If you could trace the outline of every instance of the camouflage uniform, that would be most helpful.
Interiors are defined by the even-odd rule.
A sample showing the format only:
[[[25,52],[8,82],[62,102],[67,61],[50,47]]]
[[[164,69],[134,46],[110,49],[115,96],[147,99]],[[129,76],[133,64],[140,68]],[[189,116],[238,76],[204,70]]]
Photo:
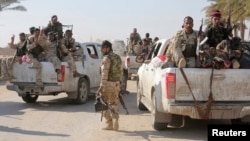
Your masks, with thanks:
[[[14,37],[12,41],[12,42],[8,44],[9,47],[13,49],[16,49],[16,53],[15,56],[8,57],[2,58],[1,65],[1,77],[0,79],[2,80],[6,80],[8,77],[10,80],[13,79],[13,64],[17,62],[20,62],[21,64],[21,59],[23,55],[27,52],[27,47],[26,49],[27,43],[26,39],[25,41],[21,41],[16,44],[12,43],[14,42]]]
[[[59,40],[63,38],[63,31],[62,22],[61,24],[58,20],[57,22],[57,16],[55,15],[53,15],[50,22],[48,24],[46,28],[45,29],[45,34],[46,36],[49,32],[53,32],[57,34],[57,39],[59,39]],[[56,22],[53,22],[54,18],[56,19]]]
[[[47,40],[46,36],[43,34],[44,35],[40,35],[38,39],[38,43],[43,47],[45,55],[45,61],[51,62],[52,63],[54,67],[56,72],[60,71],[61,66],[61,62],[57,55],[57,51],[56,51],[58,44],[57,40],[51,41]]]
[[[131,53],[136,53],[136,55],[141,54],[137,51],[140,50],[141,50],[140,41],[141,43],[141,37],[139,33],[138,34],[136,29],[134,29],[134,32],[130,34],[128,48],[127,48],[130,54]]]
[[[101,90],[102,92],[103,100],[107,102],[112,108],[115,111],[113,112],[108,111],[110,110],[105,110],[104,113],[104,117],[106,120],[107,125],[108,123],[108,128],[118,130],[118,121],[119,117],[118,110],[119,98],[120,86],[120,82],[122,75],[123,72],[122,63],[120,56],[110,51],[109,54],[104,56],[102,61],[101,72],[101,82],[100,86],[99,91]],[[115,123],[113,128],[113,119]]]
[[[32,65],[32,67],[36,68],[36,80],[37,84],[42,84],[42,73],[41,64],[38,59],[39,56],[43,56],[44,54],[43,55],[43,50],[41,46],[35,42],[35,36],[34,34],[30,36],[29,37],[29,38],[27,46],[28,51],[27,51],[26,55],[28,59],[28,61],[29,59]],[[42,61],[44,60],[39,60]]]
[[[218,26],[220,27],[213,27],[212,25],[208,25],[204,32],[206,37],[208,37],[208,39],[206,43],[210,46],[208,47],[216,47],[218,44],[224,40],[227,40],[228,38],[227,29],[225,28],[221,25]]]
[[[73,56],[64,44],[63,41],[60,45],[60,51],[61,51],[63,55],[62,56],[62,61],[68,62],[69,66],[69,69],[73,72],[73,76],[76,77],[80,75],[77,71],[76,68],[76,66]]]
[[[187,66],[185,67],[196,67],[197,65],[196,59],[196,55],[197,39],[198,35],[197,31],[194,31],[190,34],[186,34],[184,29],[179,31],[178,31],[176,35],[171,39],[171,43],[169,47],[168,48],[166,57],[167,55],[171,60],[175,62],[176,66],[178,64],[181,59],[185,59],[187,63]]]

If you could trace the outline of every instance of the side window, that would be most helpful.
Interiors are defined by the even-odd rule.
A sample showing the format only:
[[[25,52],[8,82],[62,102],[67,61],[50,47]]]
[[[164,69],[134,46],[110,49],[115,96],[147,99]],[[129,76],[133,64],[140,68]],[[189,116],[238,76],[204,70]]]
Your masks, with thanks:
[[[158,43],[154,49],[153,51],[152,58],[151,59],[157,56],[157,55],[162,44],[163,43]]]
[[[98,59],[99,58],[97,52],[96,47],[95,49],[95,45],[87,45],[86,48],[87,46],[87,50],[90,57],[94,59]]]

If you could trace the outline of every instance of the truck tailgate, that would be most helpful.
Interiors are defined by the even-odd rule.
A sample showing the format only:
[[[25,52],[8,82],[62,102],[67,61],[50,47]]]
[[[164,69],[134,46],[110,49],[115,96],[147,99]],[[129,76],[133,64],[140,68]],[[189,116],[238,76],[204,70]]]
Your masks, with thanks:
[[[31,83],[36,82],[36,68],[33,68],[31,64],[24,63],[20,64],[19,63],[15,63],[13,66],[13,70],[14,78],[12,81],[13,82],[20,82]],[[42,81],[45,83],[57,83],[57,75],[52,64],[53,63],[45,62],[40,62],[42,66],[42,75]],[[45,69],[43,69],[43,68],[47,68]]]
[[[249,69],[227,69],[215,70],[214,68],[214,71],[212,81],[212,91],[213,97],[215,101],[250,101],[250,73]],[[201,101],[207,101],[210,91],[210,78],[212,70],[213,69],[205,69],[189,68],[185,68],[183,69],[186,75],[189,82],[191,88],[195,96],[196,100]],[[176,97],[175,95],[176,100],[181,101],[193,101],[192,95],[179,69],[176,69]]]

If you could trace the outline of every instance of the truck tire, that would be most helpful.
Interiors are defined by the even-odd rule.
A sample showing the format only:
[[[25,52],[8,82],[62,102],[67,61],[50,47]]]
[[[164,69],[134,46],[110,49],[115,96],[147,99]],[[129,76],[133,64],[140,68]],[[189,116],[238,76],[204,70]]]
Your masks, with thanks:
[[[89,85],[88,81],[84,78],[80,78],[78,82],[77,93],[77,98],[75,99],[75,103],[78,104],[84,104],[86,103],[88,99],[89,89]]]
[[[166,115],[157,111],[156,103],[155,92],[154,90],[152,97],[152,106],[151,115],[152,121],[152,125],[155,130],[166,130],[168,126],[168,123],[166,122],[159,122],[158,119],[163,117]]]
[[[139,84],[139,80],[137,80],[137,106],[140,111],[144,111],[149,110],[147,108],[141,101],[142,96]]]
[[[28,94],[21,96],[24,102],[25,101],[27,103],[35,103],[37,101],[38,97],[38,95],[33,95]]]

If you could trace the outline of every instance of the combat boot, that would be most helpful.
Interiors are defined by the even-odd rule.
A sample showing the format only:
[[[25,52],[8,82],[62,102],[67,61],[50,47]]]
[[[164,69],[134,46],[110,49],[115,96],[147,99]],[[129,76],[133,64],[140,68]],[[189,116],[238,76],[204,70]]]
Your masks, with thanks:
[[[116,119],[114,120],[113,129],[117,131],[119,128],[119,126],[118,119]]]
[[[186,67],[186,60],[183,58],[182,57],[179,61],[178,66],[178,68],[182,68]]]
[[[240,65],[238,61],[234,59],[232,61],[232,68],[235,69],[239,69]]]
[[[113,123],[112,119],[107,121],[106,120],[105,126],[101,129],[106,130],[113,130]]]

